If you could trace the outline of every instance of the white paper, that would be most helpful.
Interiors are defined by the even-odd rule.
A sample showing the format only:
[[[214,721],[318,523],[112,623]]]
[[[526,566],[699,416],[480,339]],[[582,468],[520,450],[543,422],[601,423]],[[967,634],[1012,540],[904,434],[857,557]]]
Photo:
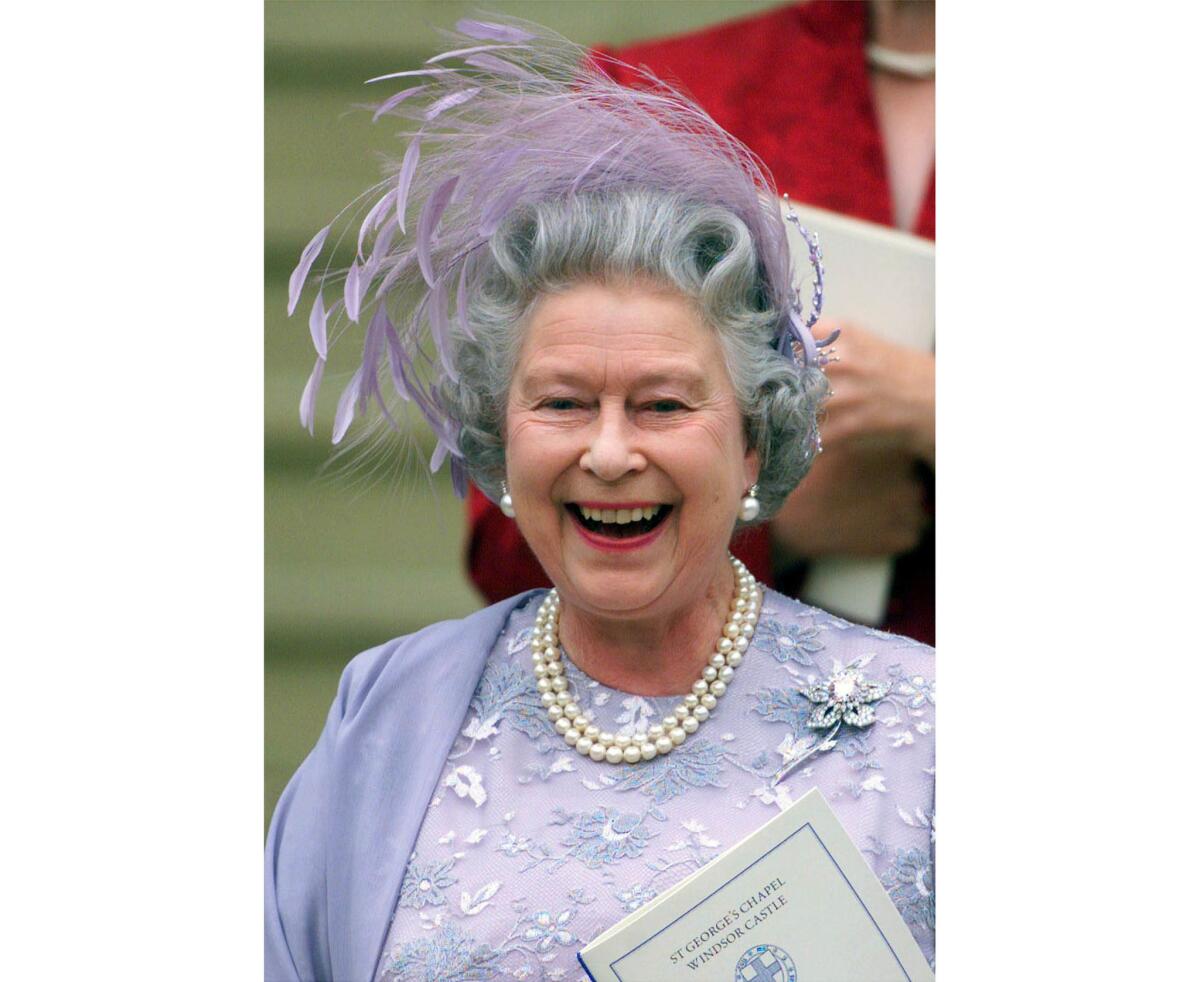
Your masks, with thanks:
[[[815,329],[819,337],[840,323],[852,323],[898,345],[932,352],[935,327],[934,302],[935,249],[931,241],[890,228],[792,202],[792,207],[803,225],[818,235],[826,269],[823,314]],[[810,561],[801,600],[862,623],[878,625],[883,621],[892,581],[894,561],[887,557],[834,556]],[[807,246],[792,222],[787,222],[788,236],[798,282],[811,283]]]
[[[731,982],[928,982],[934,978],[920,949],[887,894],[817,790],[812,791],[718,858],[595,939],[579,953],[580,961],[595,982],[661,982],[666,979]]]

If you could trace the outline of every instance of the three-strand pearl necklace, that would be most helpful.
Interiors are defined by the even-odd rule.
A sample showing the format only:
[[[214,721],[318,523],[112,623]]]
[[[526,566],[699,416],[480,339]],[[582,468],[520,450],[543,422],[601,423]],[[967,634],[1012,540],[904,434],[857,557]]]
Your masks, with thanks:
[[[646,762],[681,745],[709,717],[726,689],[754,634],[762,598],[756,582],[743,563],[731,556],[737,583],[727,622],[702,674],[672,713],[650,727],[642,738],[602,731],[582,710],[569,691],[558,641],[559,596],[556,590],[551,590],[539,608],[531,638],[533,668],[539,694],[556,731],[581,755],[613,764]]]

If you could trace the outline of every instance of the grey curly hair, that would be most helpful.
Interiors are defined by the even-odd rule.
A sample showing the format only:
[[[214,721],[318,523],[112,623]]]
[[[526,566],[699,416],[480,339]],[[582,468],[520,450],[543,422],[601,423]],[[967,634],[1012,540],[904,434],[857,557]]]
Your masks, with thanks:
[[[817,418],[829,388],[821,370],[790,364],[772,346],[785,311],[773,308],[750,232],[742,220],[724,207],[689,200],[679,193],[639,188],[541,201],[515,210],[491,237],[480,287],[468,303],[468,318],[473,338],[456,331],[451,354],[460,382],[441,384],[439,396],[448,412],[461,426],[458,443],[473,482],[495,501],[505,474],[504,422],[508,393],[527,316],[538,297],[585,281],[616,282],[647,280],[672,288],[696,303],[704,321],[717,332],[744,422],[747,445],[759,452],[759,522],[775,513],[808,470],[818,449]]]

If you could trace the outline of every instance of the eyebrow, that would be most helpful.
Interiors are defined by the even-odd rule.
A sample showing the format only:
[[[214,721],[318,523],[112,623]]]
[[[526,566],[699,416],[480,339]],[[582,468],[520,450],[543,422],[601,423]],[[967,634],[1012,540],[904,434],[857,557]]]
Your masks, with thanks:
[[[682,386],[687,393],[693,395],[702,395],[708,391],[706,375],[690,371],[670,372],[657,371],[635,377],[632,386],[634,390],[658,388],[664,386]],[[571,369],[565,368],[548,367],[532,371],[524,379],[524,387],[536,388],[557,384],[573,385],[584,387],[594,384],[594,379]]]

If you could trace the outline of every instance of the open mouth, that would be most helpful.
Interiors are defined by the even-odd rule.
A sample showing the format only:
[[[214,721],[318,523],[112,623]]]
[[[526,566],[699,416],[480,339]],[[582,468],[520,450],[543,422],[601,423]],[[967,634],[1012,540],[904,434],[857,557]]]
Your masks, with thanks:
[[[590,533],[614,539],[630,539],[647,534],[663,523],[674,506],[662,504],[630,509],[604,509],[587,507],[567,502],[566,509],[579,524]]]

